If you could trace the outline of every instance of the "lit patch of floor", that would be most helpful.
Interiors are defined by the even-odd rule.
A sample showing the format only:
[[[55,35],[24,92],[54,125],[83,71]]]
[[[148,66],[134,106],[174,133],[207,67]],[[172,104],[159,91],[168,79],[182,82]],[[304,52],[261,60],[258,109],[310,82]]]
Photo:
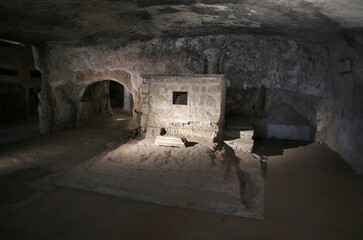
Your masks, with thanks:
[[[56,182],[61,185],[69,186],[149,202],[172,206],[211,211],[226,214],[239,216],[259,218],[263,217],[263,181],[260,169],[259,161],[250,154],[240,151],[236,153],[229,145],[221,146],[218,150],[202,143],[186,148],[176,148],[155,146],[153,139],[145,139],[141,141],[132,141],[122,145],[113,151],[72,169],[61,179]]]

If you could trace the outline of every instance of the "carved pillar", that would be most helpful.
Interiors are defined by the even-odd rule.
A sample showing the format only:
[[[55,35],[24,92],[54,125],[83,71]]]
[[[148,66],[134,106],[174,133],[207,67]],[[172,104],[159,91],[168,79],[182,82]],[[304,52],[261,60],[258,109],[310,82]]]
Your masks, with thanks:
[[[52,99],[52,94],[51,87],[48,81],[48,70],[46,66],[46,51],[44,46],[33,46],[32,48],[35,66],[35,68],[39,70],[42,74],[42,79],[41,90],[38,94],[39,102],[38,108],[39,118],[39,126],[41,134],[45,134],[49,133],[52,129],[54,122],[54,115]]]

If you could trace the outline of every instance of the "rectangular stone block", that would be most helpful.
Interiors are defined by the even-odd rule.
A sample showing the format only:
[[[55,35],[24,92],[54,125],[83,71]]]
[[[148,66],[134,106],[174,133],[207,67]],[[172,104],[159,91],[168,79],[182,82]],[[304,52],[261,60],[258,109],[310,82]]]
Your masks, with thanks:
[[[187,133],[189,137],[194,134],[197,137],[211,138],[202,131],[190,130],[191,127],[197,129],[201,126],[205,126],[205,122],[215,122],[218,124],[209,125],[212,129],[211,132],[218,133],[222,127],[218,123],[223,122],[224,112],[224,107],[220,107],[225,103],[225,80],[223,75],[192,75],[188,76],[147,76],[150,79],[149,92],[150,99],[142,97],[142,101],[150,104],[150,111],[148,117],[148,128],[158,127],[164,128],[168,127],[169,131],[175,130],[175,132],[181,134],[173,136],[182,136]],[[182,103],[173,100],[173,92],[187,92],[186,100]],[[187,122],[189,123],[180,125],[175,122]],[[218,134],[213,134],[213,139]]]
[[[185,143],[181,138],[166,136],[157,136],[155,140],[155,144],[159,146],[163,146],[176,147],[184,148],[186,147]]]

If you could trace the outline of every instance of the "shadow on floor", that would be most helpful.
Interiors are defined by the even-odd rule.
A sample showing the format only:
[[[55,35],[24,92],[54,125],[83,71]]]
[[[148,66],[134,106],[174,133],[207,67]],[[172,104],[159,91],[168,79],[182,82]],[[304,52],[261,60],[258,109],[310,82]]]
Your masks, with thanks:
[[[268,169],[268,157],[271,156],[278,156],[283,155],[284,151],[284,150],[297,148],[311,144],[311,142],[302,141],[284,140],[261,139],[255,139],[254,144],[252,149],[252,153],[254,153],[260,156],[260,160],[261,172],[264,179],[268,178],[267,177]]]
[[[26,199],[37,191],[27,185],[27,183],[40,179],[47,175],[51,174],[51,171],[37,167],[39,168],[34,168],[24,169],[5,176],[0,177],[0,190],[2,194],[0,196],[0,204],[10,204],[18,202]]]
[[[254,139],[254,144],[252,149],[252,153],[255,153],[261,156],[274,156],[283,155],[285,149],[292,149],[311,144],[311,142],[302,141],[282,140],[261,139]]]
[[[38,118],[34,117],[35,118],[32,118],[21,120],[14,122],[6,124],[0,125],[0,145],[3,144],[9,143],[29,138],[40,135],[39,127]]]

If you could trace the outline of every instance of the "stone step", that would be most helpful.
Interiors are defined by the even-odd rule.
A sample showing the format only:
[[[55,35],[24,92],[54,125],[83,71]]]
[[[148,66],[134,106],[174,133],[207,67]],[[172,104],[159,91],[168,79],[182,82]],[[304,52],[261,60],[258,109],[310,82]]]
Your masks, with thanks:
[[[121,163],[107,160],[103,160],[96,163],[87,171],[93,173],[125,178],[134,179],[164,184],[177,187],[186,187],[197,190],[209,192],[217,192],[232,196],[239,195],[240,183],[238,177],[234,168],[229,169],[227,174],[226,169],[222,169],[217,165],[211,166],[207,173],[199,170],[192,171],[190,170],[180,170],[160,168],[144,167],[135,165],[133,166],[126,165]],[[225,176],[229,176],[226,179]]]
[[[168,136],[157,136],[155,140],[155,144],[159,146],[163,146],[178,147],[185,148],[186,146],[185,142],[180,138],[176,137]]]
[[[59,185],[88,190],[111,195],[139,200],[142,201],[171,206],[175,206],[215,212],[219,213],[244,217],[259,218],[263,218],[262,213],[257,211],[254,209],[246,209],[241,202],[240,197],[233,197],[222,193],[210,192],[206,192],[184,187],[178,187],[162,183],[157,183],[150,181],[105,175],[87,172],[77,172],[79,173],[68,174],[62,178],[57,180],[56,184]]]

